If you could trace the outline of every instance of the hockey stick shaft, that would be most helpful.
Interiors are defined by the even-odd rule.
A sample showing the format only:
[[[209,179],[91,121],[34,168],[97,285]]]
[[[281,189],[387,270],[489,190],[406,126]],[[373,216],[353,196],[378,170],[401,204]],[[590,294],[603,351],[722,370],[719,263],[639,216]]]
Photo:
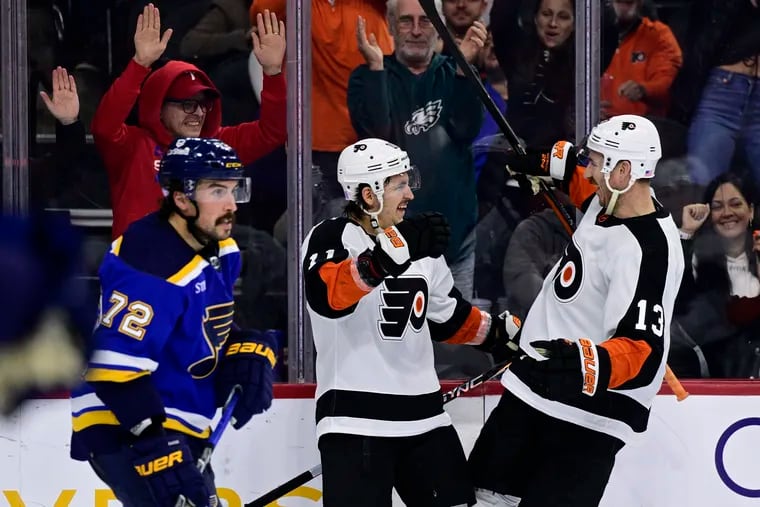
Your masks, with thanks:
[[[322,466],[319,464],[280,485],[249,503],[243,507],[264,507],[282,497],[291,491],[317,477],[322,474]],[[498,364],[481,374],[468,380],[443,394],[443,403],[445,404],[459,397],[464,393],[469,391],[481,385],[505,371],[511,363],[509,362],[504,362]]]
[[[197,468],[202,473],[210,462],[211,456],[222,435],[232,419],[232,414],[239,399],[240,387],[236,386],[230,393],[222,411],[222,414],[218,423],[209,437],[206,445],[197,462]],[[175,507],[184,507],[188,505],[187,499],[181,494],[175,503]]]
[[[526,155],[525,150],[514,131],[496,105],[473,68],[466,60],[453,37],[446,27],[435,6],[435,0],[420,0],[420,4],[428,17],[433,24],[449,52],[454,58],[459,68],[475,87],[479,97],[513,148],[515,152],[521,155]]]

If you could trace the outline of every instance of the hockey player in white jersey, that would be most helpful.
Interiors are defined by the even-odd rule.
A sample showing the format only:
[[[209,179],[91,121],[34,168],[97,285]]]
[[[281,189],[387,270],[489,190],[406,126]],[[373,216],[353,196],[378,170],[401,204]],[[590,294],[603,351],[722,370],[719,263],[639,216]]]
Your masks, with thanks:
[[[525,319],[519,344],[525,355],[516,360],[501,379],[506,390],[481,431],[469,460],[479,506],[561,507],[591,507],[599,504],[613,467],[617,451],[647,428],[650,407],[663,379],[669,347],[671,318],[684,267],[678,231],[671,217],[652,196],[650,182],[661,154],[660,135],[647,118],[624,114],[602,122],[593,129],[578,158],[586,164],[585,176],[599,186],[560,261],[544,280],[542,289]]]
[[[449,227],[441,214],[427,213],[405,218],[406,205],[413,197],[417,176],[405,151],[381,139],[363,139],[343,150],[338,161],[338,179],[348,201],[344,216],[323,221],[312,229],[304,241],[303,268],[307,301],[317,355],[316,421],[323,472],[324,507],[390,507],[393,486],[407,505],[420,507],[473,505],[474,496],[461,443],[443,407],[439,381],[434,370],[432,340],[474,345],[490,351],[507,353],[505,323],[476,308],[462,298],[442,255],[448,243]]]

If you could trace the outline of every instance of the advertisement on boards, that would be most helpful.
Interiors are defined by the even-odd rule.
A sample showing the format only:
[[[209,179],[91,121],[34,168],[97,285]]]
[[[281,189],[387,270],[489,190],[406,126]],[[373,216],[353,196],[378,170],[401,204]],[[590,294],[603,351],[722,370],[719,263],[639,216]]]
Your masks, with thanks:
[[[757,411],[760,389],[752,388],[758,394],[747,394],[747,390],[720,391],[708,389],[681,402],[667,394],[658,396],[651,413],[649,430],[638,443],[627,446],[620,452],[601,505],[605,507],[667,507],[685,505],[692,507],[756,507],[760,501],[760,479],[756,465],[757,451],[760,447],[760,418]],[[86,464],[69,459],[70,409],[67,399],[30,400],[14,416],[0,420],[0,506],[19,507],[43,506],[58,507],[116,507],[120,504]],[[250,424],[238,431],[230,430],[225,433],[212,459],[220,499],[226,507],[240,507],[319,462],[314,429],[314,399],[300,396],[287,398],[278,397],[268,412],[253,419]],[[471,449],[485,419],[498,401],[499,386],[493,385],[485,396],[463,397],[446,405],[467,453]],[[313,507],[321,505],[321,483],[318,477],[271,505],[282,507]],[[394,505],[403,505],[396,499]]]

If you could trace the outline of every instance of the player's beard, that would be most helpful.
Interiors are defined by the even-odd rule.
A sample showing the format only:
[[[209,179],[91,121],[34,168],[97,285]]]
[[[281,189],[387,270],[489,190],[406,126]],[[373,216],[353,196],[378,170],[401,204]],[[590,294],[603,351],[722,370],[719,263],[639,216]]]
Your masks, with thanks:
[[[201,243],[206,244],[209,242],[216,242],[224,240],[231,236],[231,234],[220,234],[216,232],[216,227],[224,224],[225,221],[229,220],[230,226],[234,226],[235,222],[235,215],[233,212],[229,212],[224,215],[216,219],[213,227],[207,228],[200,228],[196,222],[192,225],[197,233],[195,234],[196,238],[200,235],[207,241]]]

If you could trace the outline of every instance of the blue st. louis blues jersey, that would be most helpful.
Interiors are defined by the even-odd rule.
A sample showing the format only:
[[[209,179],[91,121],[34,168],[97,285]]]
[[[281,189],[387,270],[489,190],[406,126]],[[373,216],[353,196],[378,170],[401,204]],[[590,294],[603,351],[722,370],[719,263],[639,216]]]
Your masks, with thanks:
[[[104,382],[125,383],[147,375],[160,397],[166,413],[164,427],[200,438],[208,436],[210,423],[217,409],[212,380],[220,350],[227,338],[233,322],[233,284],[240,272],[241,261],[238,247],[232,238],[219,242],[218,254],[207,259],[191,249],[165,219],[152,214],[134,223],[125,234],[114,241],[100,268],[101,293],[99,321],[93,335],[91,356],[84,378],[85,382],[72,392],[72,413],[73,421],[72,456],[81,460],[96,449],[103,449],[108,439],[112,445],[127,437],[126,429],[119,422],[114,412],[99,397],[92,383]]]

